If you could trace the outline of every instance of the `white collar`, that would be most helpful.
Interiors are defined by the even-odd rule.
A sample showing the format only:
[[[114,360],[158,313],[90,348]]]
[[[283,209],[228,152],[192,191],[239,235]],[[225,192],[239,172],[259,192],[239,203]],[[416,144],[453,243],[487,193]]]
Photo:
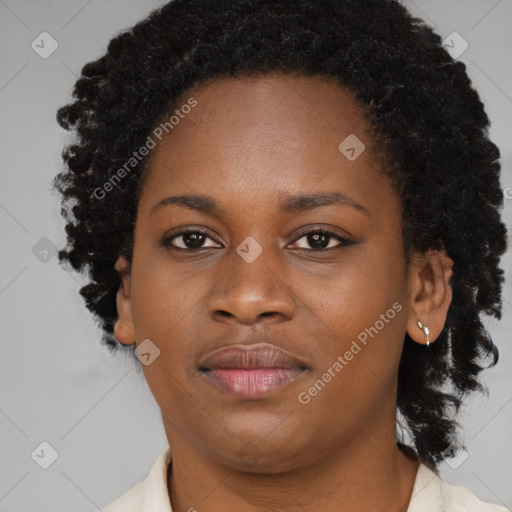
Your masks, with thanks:
[[[483,503],[467,488],[449,485],[436,473],[424,464],[420,462],[417,472],[410,502],[406,512],[508,512],[504,507]],[[137,502],[142,504],[142,511],[147,512],[172,512],[167,484],[167,474],[170,457],[170,449],[168,446],[159,456],[155,462],[145,480],[124,496],[125,502],[119,501],[119,505]],[[128,510],[129,506],[120,508],[107,509],[105,511]],[[199,504],[191,504],[191,509],[194,510],[194,505],[200,511]]]

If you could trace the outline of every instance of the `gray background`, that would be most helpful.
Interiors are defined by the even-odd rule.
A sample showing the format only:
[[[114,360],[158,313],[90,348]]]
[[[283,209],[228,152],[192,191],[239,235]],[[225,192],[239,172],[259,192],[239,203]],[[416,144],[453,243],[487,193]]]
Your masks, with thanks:
[[[51,247],[47,239],[60,248],[64,243],[64,223],[59,214],[58,198],[49,192],[51,179],[62,167],[60,152],[70,138],[55,122],[55,111],[70,100],[71,89],[83,64],[102,55],[114,33],[129,26],[163,3],[156,0],[58,0],[48,1],[0,0],[0,139],[1,149],[0,228],[2,242],[0,284],[1,345],[0,378],[2,392],[0,403],[0,511],[90,511],[99,509],[143,479],[166,442],[158,408],[139,369],[129,357],[111,357],[99,344],[100,333],[78,294],[82,279],[63,270],[50,251],[43,262],[41,248]],[[467,64],[470,77],[480,93],[492,122],[491,135],[502,151],[502,188],[512,187],[512,65],[511,61],[512,37],[512,0],[420,0],[404,2],[412,11],[432,24],[443,39],[456,30],[470,45],[459,58]],[[463,418],[464,434],[469,457],[456,469],[443,462],[440,473],[448,482],[469,487],[482,499],[512,507],[512,347],[509,336],[512,325],[512,258],[509,250],[502,263],[507,275],[502,322],[488,320],[488,326],[501,353],[499,366],[483,374],[491,396],[478,396],[468,402]],[[45,30],[58,42],[58,48],[47,60],[40,57],[30,45]],[[30,455],[44,440],[58,452],[57,460],[47,469],[41,468]],[[504,207],[505,222],[512,229],[512,188]]]

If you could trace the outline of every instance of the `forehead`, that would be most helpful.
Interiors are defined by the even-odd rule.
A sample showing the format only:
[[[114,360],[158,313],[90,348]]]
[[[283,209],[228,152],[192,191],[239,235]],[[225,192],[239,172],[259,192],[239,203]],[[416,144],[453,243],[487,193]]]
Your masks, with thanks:
[[[288,138],[294,134],[303,134],[311,137],[315,132],[321,136],[327,131],[335,131],[337,136],[341,136],[343,131],[349,130],[353,133],[363,134],[370,144],[373,138],[368,126],[364,119],[364,109],[351,91],[332,77],[321,75],[311,76],[270,72],[237,77],[215,77],[186,91],[175,103],[175,111],[166,113],[162,117],[160,125],[163,129],[161,139],[172,133],[177,144],[179,139],[183,140],[189,133],[184,133],[183,125],[196,124],[195,129],[220,137],[232,131],[232,127],[243,128],[251,128],[263,135],[266,126],[274,135],[279,131]],[[196,105],[191,110],[188,106],[192,97]],[[173,117],[172,126],[164,125]],[[190,123],[183,122],[186,117]]]
[[[257,73],[236,77],[215,77],[197,86],[185,93],[181,99],[181,103],[190,95],[209,103],[210,108],[214,103],[223,107],[230,106],[229,112],[233,112],[237,108],[243,107],[246,116],[250,117],[256,112],[261,119],[261,109],[272,104],[273,112],[281,114],[288,112],[301,112],[306,116],[320,116],[325,109],[330,110],[333,116],[343,113],[343,117],[350,115],[354,117],[353,121],[363,116],[363,108],[357,101],[353,93],[346,87],[341,85],[335,78],[325,75],[310,75],[288,74],[276,71],[265,73]]]
[[[374,138],[364,118],[364,110],[352,93],[331,77],[291,75],[276,72],[253,76],[215,78],[186,92],[176,104],[174,112],[166,113],[156,127],[158,136],[152,135],[157,144],[149,156],[143,196],[148,194],[155,198],[174,188],[179,188],[186,193],[209,193],[213,187],[222,186],[226,198],[245,189],[256,195],[271,190],[303,193],[322,181],[325,188],[332,189],[334,184],[352,188],[379,177],[381,167]]]

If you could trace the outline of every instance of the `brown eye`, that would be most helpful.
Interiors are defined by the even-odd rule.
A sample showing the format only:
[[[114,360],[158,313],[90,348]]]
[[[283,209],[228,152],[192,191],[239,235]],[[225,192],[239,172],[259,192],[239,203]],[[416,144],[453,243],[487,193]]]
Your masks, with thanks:
[[[331,231],[325,230],[315,230],[304,234],[294,242],[295,248],[297,249],[316,250],[320,251],[334,249],[349,245],[354,242]],[[297,246],[298,240],[306,239],[306,244],[309,244],[310,248]]]
[[[211,247],[218,247],[218,245],[204,245],[207,240],[211,240],[216,244],[206,231],[195,228],[196,229],[191,229],[182,231],[164,239],[162,242],[162,246],[183,250],[188,250],[201,249]]]

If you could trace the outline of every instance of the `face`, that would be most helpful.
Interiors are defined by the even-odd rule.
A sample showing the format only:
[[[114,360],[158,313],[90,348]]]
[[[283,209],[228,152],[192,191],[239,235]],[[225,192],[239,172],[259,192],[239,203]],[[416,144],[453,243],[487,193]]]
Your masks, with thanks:
[[[360,442],[366,442],[387,425],[394,429],[397,370],[408,320],[411,286],[404,257],[399,197],[382,173],[382,161],[357,103],[348,92],[327,78],[285,76],[274,73],[256,77],[218,79],[188,92],[182,103],[195,106],[180,110],[179,119],[150,152],[147,173],[138,208],[132,266],[124,279],[125,295],[119,302],[119,328],[149,354],[142,371],[160,408],[171,449],[185,443],[211,459],[235,467],[249,467],[253,471],[280,470],[316,460]]]

